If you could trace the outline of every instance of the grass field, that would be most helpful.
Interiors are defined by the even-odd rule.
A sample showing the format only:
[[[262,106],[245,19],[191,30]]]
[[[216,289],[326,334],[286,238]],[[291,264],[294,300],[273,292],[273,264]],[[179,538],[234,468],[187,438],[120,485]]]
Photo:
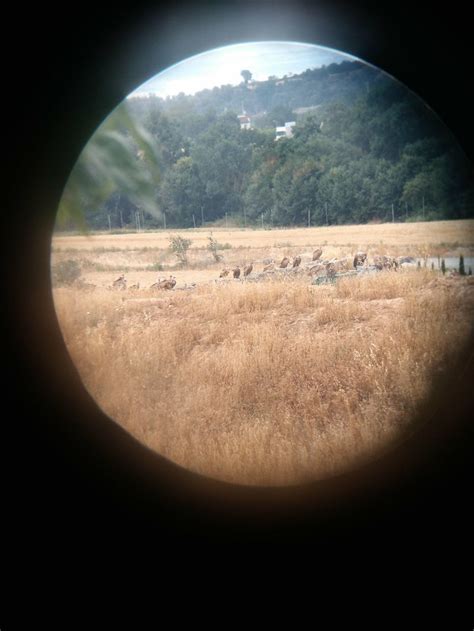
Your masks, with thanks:
[[[429,390],[432,376],[450,370],[453,354],[471,331],[474,308],[474,287],[470,277],[444,277],[438,271],[410,269],[341,279],[334,285],[314,286],[306,275],[260,282],[234,281],[214,283],[222,267],[254,261],[254,273],[262,268],[261,258],[297,254],[310,256],[313,248],[321,245],[325,257],[341,256],[363,249],[372,254],[472,254],[473,221],[283,230],[213,230],[214,238],[231,246],[222,250],[223,262],[215,263],[206,247],[209,230],[179,232],[193,241],[187,268],[178,268],[167,248],[170,233],[54,237],[52,264],[65,258],[79,261],[84,279],[97,285],[92,291],[77,286],[54,287],[54,299],[65,342],[85,384],[104,411],[145,444],[184,467],[215,478],[243,484],[284,485],[327,477],[352,467],[400,438]],[[140,291],[111,291],[106,288],[124,268],[129,282],[142,281]],[[170,268],[178,281],[174,290],[157,292],[147,288],[159,275],[166,276]],[[164,272],[148,270],[160,255]],[[178,291],[179,286],[196,281],[194,290]]]
[[[185,283],[199,282],[216,278],[223,266],[242,265],[251,262],[256,263],[256,270],[263,259],[272,258],[279,260],[287,255],[306,254],[310,257],[315,246],[323,248],[323,257],[344,256],[363,248],[370,255],[381,254],[423,256],[429,252],[432,256],[465,255],[474,255],[474,220],[455,221],[347,226],[334,226],[314,228],[294,228],[267,230],[212,229],[212,237],[227,248],[218,251],[223,257],[222,263],[216,263],[207,248],[211,229],[149,232],[125,234],[96,234],[89,236],[55,236],[52,243],[52,262],[68,259],[75,259],[81,264],[84,281],[106,287],[121,273],[125,273],[130,284],[140,283],[142,287],[151,286],[159,276],[171,271],[176,277],[178,286]],[[180,267],[176,258],[168,249],[170,237],[179,233],[192,241],[189,253],[189,264],[184,268]]]

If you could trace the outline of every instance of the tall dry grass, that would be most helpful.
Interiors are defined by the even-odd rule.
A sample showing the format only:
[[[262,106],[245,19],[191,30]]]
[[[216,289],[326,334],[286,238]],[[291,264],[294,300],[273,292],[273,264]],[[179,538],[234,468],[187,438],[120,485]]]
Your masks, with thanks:
[[[102,409],[141,441],[178,464],[205,475],[243,484],[290,484],[328,476],[355,465],[399,437],[409,425],[414,413],[427,393],[433,373],[449,369],[452,353],[469,333],[473,310],[472,287],[466,279],[443,279],[424,271],[406,271],[338,281],[335,286],[310,286],[307,279],[258,283],[235,282],[201,287],[192,292],[132,293],[100,290],[90,293],[69,289],[55,289],[55,305],[68,348],[85,384]]]
[[[317,245],[339,247],[350,244],[353,249],[372,244],[374,246],[406,247],[415,244],[458,244],[464,247],[473,245],[474,219],[444,221],[347,225],[265,229],[227,229],[213,226],[195,229],[171,230],[161,230],[131,234],[92,233],[86,237],[80,235],[68,236],[58,233],[53,236],[53,248],[75,248],[87,250],[98,248],[140,248],[149,247],[167,249],[169,244],[169,237],[178,233],[184,235],[192,240],[191,249],[207,247],[210,230],[220,243],[229,243],[233,248],[244,247],[270,247],[290,244],[299,247]]]

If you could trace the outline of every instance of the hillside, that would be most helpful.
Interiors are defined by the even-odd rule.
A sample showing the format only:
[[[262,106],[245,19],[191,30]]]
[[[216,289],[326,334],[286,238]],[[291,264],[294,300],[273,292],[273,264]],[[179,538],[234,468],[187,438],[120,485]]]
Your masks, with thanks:
[[[218,88],[204,90],[192,96],[180,95],[176,97],[158,100],[164,112],[170,116],[182,116],[184,111],[202,114],[212,108],[218,112],[233,111],[240,113],[242,110],[251,116],[276,111],[279,125],[285,122],[281,116],[281,110],[292,112],[300,108],[312,107],[334,101],[347,104],[351,103],[372,85],[383,77],[383,73],[360,62],[345,62],[314,69],[309,69],[300,74],[281,77],[272,77],[265,81],[250,81],[248,85],[243,82],[237,86],[225,85]]]
[[[100,163],[104,172],[107,161],[104,146],[110,141],[112,128],[115,147],[109,168],[112,174],[121,165],[123,176],[105,174],[102,201],[90,194],[91,182],[96,175],[84,161],[76,171],[91,176],[78,183],[75,194],[83,206],[90,229],[166,227],[182,228],[213,224],[279,226],[360,223],[391,220],[408,221],[473,217],[474,197],[471,167],[451,135],[431,110],[403,86],[379,70],[361,63],[347,61],[295,75],[204,90],[194,95],[180,95],[163,99],[154,96],[129,99],[106,120],[107,131],[96,133],[97,158],[90,147],[88,162]],[[154,157],[152,200],[144,187],[150,160],[135,160],[143,152],[137,133],[123,120],[134,120],[137,126],[146,130]],[[292,134],[276,142],[275,128],[293,120]],[[126,147],[132,157],[117,164],[117,148],[123,153]],[[251,128],[242,129],[238,117],[245,111]],[[128,119],[121,117],[126,108]]]

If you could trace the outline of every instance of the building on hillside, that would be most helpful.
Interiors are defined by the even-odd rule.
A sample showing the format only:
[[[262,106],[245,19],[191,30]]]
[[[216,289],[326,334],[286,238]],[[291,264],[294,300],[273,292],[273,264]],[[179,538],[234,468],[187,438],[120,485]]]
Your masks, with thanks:
[[[286,137],[291,138],[293,135],[293,127],[295,126],[296,122],[292,121],[293,122],[286,122],[284,126],[282,126],[276,127],[276,133],[275,140],[277,140],[283,137]]]
[[[243,115],[238,115],[238,119],[240,124],[240,128],[243,129],[251,129],[251,120],[249,116],[245,114],[241,114]]]

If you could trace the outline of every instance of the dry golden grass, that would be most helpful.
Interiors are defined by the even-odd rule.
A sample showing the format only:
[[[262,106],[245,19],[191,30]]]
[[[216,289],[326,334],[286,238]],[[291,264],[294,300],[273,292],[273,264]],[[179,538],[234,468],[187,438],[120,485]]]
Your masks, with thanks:
[[[249,230],[212,228],[213,236],[220,244],[230,244],[230,248],[219,251],[223,258],[221,262],[216,263],[207,248],[210,229],[148,232],[136,234],[94,234],[90,236],[54,236],[52,243],[52,263],[73,258],[80,263],[84,281],[102,287],[109,286],[120,273],[125,273],[129,285],[139,282],[142,287],[148,287],[156,281],[158,276],[165,276],[171,272],[177,277],[177,287],[194,282],[199,283],[217,278],[222,268],[254,262],[254,272],[263,270],[265,259],[272,258],[278,262],[285,256],[303,255],[303,261],[310,259],[314,249],[321,246],[324,258],[351,256],[358,250],[368,251],[369,257],[379,254],[422,256],[472,255],[474,251],[474,220],[460,220],[456,221],[348,226],[336,226],[313,228],[293,228],[269,230]],[[193,241],[189,252],[189,264],[185,269],[177,266],[178,260],[168,249],[170,236],[177,233],[184,235]]]
[[[308,277],[259,283],[235,282],[203,285],[192,291],[153,292],[114,292],[99,288],[91,293],[74,289],[54,289],[55,305],[68,348],[86,386],[103,410],[145,444],[186,468],[216,478],[243,484],[282,485],[327,477],[355,465],[400,437],[429,388],[433,372],[449,370],[451,354],[465,340],[472,322],[474,288],[469,278],[444,278],[423,269],[340,280],[333,286],[310,286]]]
[[[251,229],[200,228],[195,230],[165,230],[132,234],[94,234],[88,237],[55,235],[53,239],[53,248],[75,248],[89,250],[100,247],[105,248],[167,248],[169,244],[169,237],[177,233],[182,233],[193,241],[192,248],[201,248],[206,247],[211,229],[218,242],[228,243],[233,247],[267,248],[280,244],[290,243],[298,247],[309,245],[327,245],[338,249],[347,244],[351,244],[355,247],[365,247],[369,244],[394,247],[424,244],[457,243],[463,246],[473,246],[474,220],[458,220],[452,221],[350,225],[304,228],[287,228],[267,230]]]

